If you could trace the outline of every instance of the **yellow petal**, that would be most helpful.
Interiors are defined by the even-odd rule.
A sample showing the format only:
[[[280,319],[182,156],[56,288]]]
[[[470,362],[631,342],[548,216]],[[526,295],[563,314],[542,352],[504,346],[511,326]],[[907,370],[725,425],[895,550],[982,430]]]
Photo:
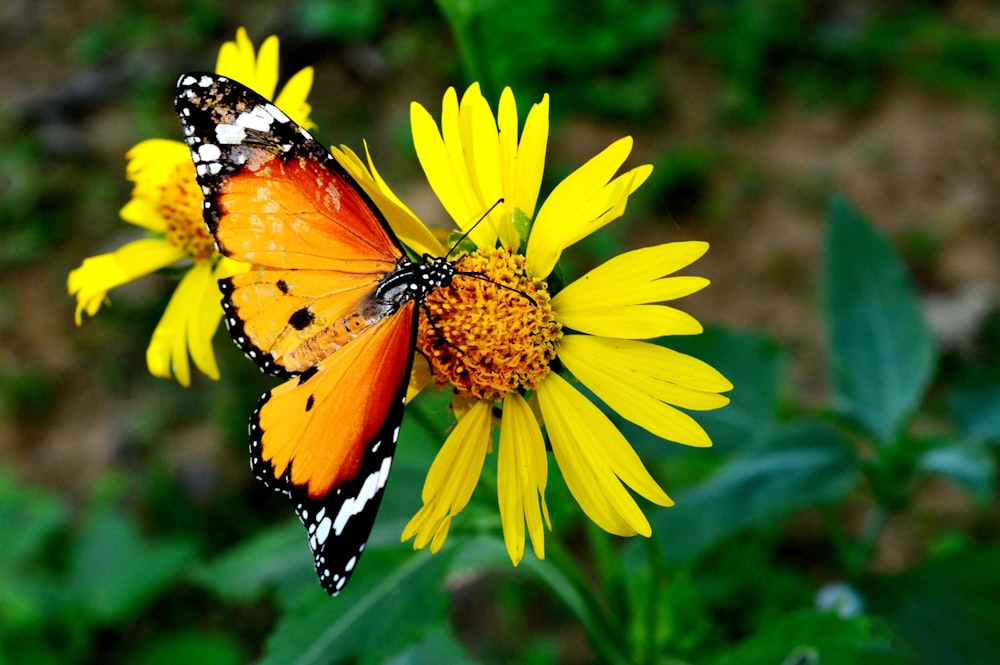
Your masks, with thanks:
[[[314,72],[312,67],[305,67],[292,76],[286,83],[277,97],[273,100],[276,106],[283,110],[291,119],[306,129],[312,129],[316,126],[309,118],[312,108],[307,99],[314,81]]]
[[[444,140],[430,113],[420,105],[414,102],[411,106],[411,124],[414,146],[421,166],[433,191],[447,212],[457,224],[464,222],[468,217],[467,212],[472,206],[468,200],[471,190],[471,184],[464,169],[464,159],[454,165]],[[457,124],[457,102],[454,98],[454,89],[450,88],[445,97],[445,108],[441,124],[446,125],[450,99],[454,104]]]
[[[237,32],[237,41],[233,42],[224,42],[220,48],[214,72],[227,76],[236,80],[241,81],[247,78],[245,73],[240,72],[238,65],[241,61],[237,42],[239,41],[241,33],[245,35],[245,29],[240,27]]]
[[[649,339],[670,335],[687,335],[700,334],[703,330],[701,324],[691,315],[671,307],[658,305],[632,305],[625,307],[583,307],[573,310],[556,312],[556,320],[567,329],[592,335],[628,339]]]
[[[432,382],[433,376],[429,364],[425,358],[417,353],[414,358],[407,389],[406,403],[410,403],[422,390]]]
[[[168,379],[174,377],[183,387],[189,387],[191,379],[188,357],[188,335],[190,318],[196,315],[197,308],[201,305],[204,292],[205,271],[211,269],[207,262],[199,262],[182,278],[170,300],[164,313],[155,329],[146,353],[147,366],[151,374],[157,377]]]
[[[510,87],[505,87],[501,95],[497,116],[497,123],[499,131],[498,138],[499,177],[501,181],[500,190],[505,198],[502,208],[502,215],[498,218],[500,225],[498,229],[501,244],[506,247],[519,247],[520,239],[511,222],[516,208],[518,208],[516,175],[518,135],[518,123],[516,103]]]
[[[69,273],[67,281],[68,294],[77,298],[77,305],[75,315],[77,325],[81,324],[83,311],[92,316],[96,313],[105,299],[108,290],[149,274],[185,258],[186,252],[161,239],[143,239],[126,244],[114,252],[86,258],[80,266]]]
[[[188,194],[177,187],[178,179],[188,177],[193,190],[195,179],[195,174],[188,147],[181,142],[162,139],[151,139],[136,144],[126,154],[126,176],[134,185],[130,200],[120,211],[122,220],[161,234],[167,230],[167,222],[162,213],[164,206],[170,206],[173,210],[190,208],[197,213],[200,224],[200,196],[197,202],[198,209],[193,208],[194,202],[187,199]],[[179,202],[175,197],[182,197]]]
[[[263,43],[258,51],[256,59],[255,75],[253,83],[246,84],[268,100],[273,100],[277,86],[279,61],[279,41],[276,35],[270,35]],[[252,53],[252,46],[250,52]]]
[[[527,258],[535,277],[542,278],[550,273],[563,250],[624,213],[628,197],[645,181],[652,169],[650,165],[640,166],[612,179],[631,151],[632,141],[629,136],[617,141],[579,168],[556,187],[544,203],[535,220],[527,249]]]
[[[504,196],[502,177],[498,125],[489,104],[479,91],[479,86],[471,87],[462,100],[463,119],[468,127],[468,134],[463,137],[463,151],[466,156],[466,166],[473,184],[473,208],[469,211],[469,217],[461,228],[467,229],[473,224],[480,223],[470,236],[478,247],[493,247],[502,228],[508,236],[513,232],[510,213],[504,218],[505,206],[495,207],[486,219],[479,223],[484,213],[501,200]],[[516,114],[514,128],[516,134]]]
[[[529,218],[533,218],[542,182],[547,145],[549,98],[546,93],[539,104],[534,104],[529,112],[518,144],[515,181],[516,187],[512,194],[515,208],[520,208]]]
[[[579,335],[565,335],[560,344],[559,358],[571,373],[621,416],[660,437],[687,445],[703,447],[712,445],[709,437],[693,418],[669,405],[696,410],[708,410],[725,406],[730,400],[717,392],[729,390],[733,387],[718,371],[698,359],[652,344]]]
[[[666,506],[674,504],[650,475],[628,442],[599,409],[557,374],[551,373],[539,384],[537,392],[538,401],[556,460],[569,489],[584,511],[593,521],[608,532],[623,536],[652,534],[649,523],[625,487],[627,485],[650,501]]]
[[[461,417],[435,458],[424,483],[422,494],[423,506],[403,529],[402,540],[414,539],[414,549],[420,549],[430,544],[432,552],[436,552],[444,543],[452,518],[466,506],[479,479],[490,443],[492,403],[480,401]]]
[[[547,479],[547,459],[544,442],[538,423],[526,401],[516,392],[504,399],[498,451],[498,497],[505,544],[513,564],[518,565],[523,555],[525,540],[525,522],[535,555],[540,559],[544,559],[544,540],[543,513],[545,504],[544,495]]]
[[[167,223],[161,214],[160,207],[156,202],[144,197],[133,197],[119,210],[119,215],[124,221],[146,229],[155,233],[165,233],[167,229]]]
[[[671,277],[666,276],[689,265],[702,256],[708,250],[708,243],[695,241],[670,243],[629,251],[612,258],[566,286],[552,299],[553,308],[566,310],[587,307],[622,306],[666,301],[686,296],[703,288],[709,283],[705,278],[691,276]]]
[[[377,171],[365,142],[366,155],[368,160],[368,167],[351,149],[343,145],[339,148],[331,148],[332,154],[369,196],[388,221],[392,229],[403,243],[419,255],[442,256],[447,252],[433,234],[409,208],[398,198]]]

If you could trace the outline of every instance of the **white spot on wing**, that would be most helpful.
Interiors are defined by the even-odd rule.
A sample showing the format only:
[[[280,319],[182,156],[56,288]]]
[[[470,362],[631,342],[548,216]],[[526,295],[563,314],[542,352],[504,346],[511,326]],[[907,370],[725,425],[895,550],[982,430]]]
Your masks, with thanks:
[[[221,151],[218,146],[208,143],[201,145],[198,150],[198,154],[202,160],[209,162],[217,161],[221,156]]]
[[[285,123],[289,123],[289,118],[279,109],[275,106],[271,104],[268,104],[264,107],[268,113],[280,122]]]
[[[223,125],[221,124],[216,126],[216,138],[220,144],[231,145],[241,144],[246,138],[246,133],[244,127],[233,125]]]
[[[368,503],[384,486],[387,479],[392,459],[388,457],[383,460],[381,468],[367,477],[356,497],[346,499],[339,511],[333,525],[335,534],[339,536],[342,532],[350,518],[364,511]]]
[[[248,112],[241,113],[236,119],[235,124],[240,127],[265,132],[269,131],[271,124],[274,120],[272,116],[268,114],[264,107],[256,106]]]

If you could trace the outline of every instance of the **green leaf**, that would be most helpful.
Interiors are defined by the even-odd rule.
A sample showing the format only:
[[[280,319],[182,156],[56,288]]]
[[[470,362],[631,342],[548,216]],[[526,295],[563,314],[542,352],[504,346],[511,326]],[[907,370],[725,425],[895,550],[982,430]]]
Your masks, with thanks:
[[[596,601],[591,587],[592,581],[581,574],[573,560],[555,543],[549,540],[545,560],[539,560],[531,554],[526,555],[517,568],[513,569],[503,539],[498,536],[485,534],[467,540],[457,551],[451,573],[456,576],[467,574],[481,574],[487,571],[497,571],[503,574],[524,573],[532,576],[545,587],[580,621],[588,636],[606,658],[609,653],[616,654],[622,651],[620,626],[610,621]]]
[[[54,496],[21,486],[7,471],[0,475],[0,522],[3,526],[4,545],[0,549],[0,568],[7,570],[16,565],[26,562],[39,554],[48,538],[66,524],[67,507]]]
[[[858,473],[858,462],[851,443],[840,433],[825,426],[809,422],[787,426],[766,446],[733,459],[706,481],[675,497],[676,507],[652,513],[654,537],[659,540],[666,559],[672,561],[690,561],[723,539],[747,528],[769,524],[777,517],[799,510],[834,502],[846,496],[855,485]]]
[[[400,651],[407,645],[421,638],[428,630],[445,622],[444,599],[441,589],[451,547],[435,555],[425,552],[415,553],[408,548],[397,547],[391,551],[380,550],[366,551],[363,562],[341,594],[331,599],[318,584],[301,595],[300,599],[282,618],[266,642],[266,653],[260,664],[315,665],[362,659],[366,662],[377,662]]]
[[[140,652],[129,661],[132,665],[175,665],[179,663],[186,665],[238,665],[246,662],[246,656],[238,643],[229,637],[205,632],[193,631],[174,635],[157,637],[153,642],[143,644]]]
[[[189,543],[175,540],[151,541],[144,539],[133,522],[123,514],[108,512],[92,517],[80,535],[71,563],[69,590],[76,603],[90,617],[98,623],[109,624],[124,620],[183,575],[194,561],[194,549]]]
[[[941,476],[968,490],[976,499],[985,504],[993,501],[996,476],[996,460],[989,450],[973,442],[964,441],[946,443],[923,452],[917,460],[918,467],[928,473]]]
[[[286,522],[261,531],[210,563],[199,568],[194,575],[195,579],[215,593],[224,598],[238,600],[246,600],[259,596],[265,589],[273,587],[281,589],[293,588],[296,593],[307,584],[317,584],[305,530],[299,520],[291,519]]]
[[[702,335],[673,337],[663,342],[665,346],[701,359],[716,368],[735,386],[728,394],[732,403],[720,409],[697,413],[696,418],[711,436],[715,448],[722,451],[744,450],[767,441],[774,435],[778,424],[776,418],[780,403],[786,374],[786,357],[782,350],[766,337],[719,328],[708,328]]]
[[[892,631],[880,620],[863,616],[844,619],[830,613],[823,613],[816,610],[800,610],[778,619],[728,653],[713,661],[713,665],[757,665],[761,663],[821,663],[825,665],[848,665],[877,662],[884,664],[909,662],[894,646]]]
[[[822,299],[828,326],[828,349],[835,409],[866,427],[882,443],[889,443],[922,397],[930,381],[936,360],[936,351],[932,337],[902,263],[888,242],[843,198],[837,197],[830,202],[826,263],[823,278]]]
[[[1000,382],[981,385],[963,387],[955,390],[950,396],[950,405],[962,432],[968,436],[979,439],[1000,443]]]
[[[442,625],[425,636],[421,641],[411,644],[400,653],[386,661],[381,665],[439,665],[443,663],[450,665],[473,665],[477,662],[469,656],[448,625]]]
[[[995,548],[973,551],[943,560],[926,563],[904,575],[873,580],[868,586],[868,605],[887,619],[899,636],[906,641],[919,656],[922,663],[1000,663],[1000,632],[997,628],[1000,615],[1000,548]]]

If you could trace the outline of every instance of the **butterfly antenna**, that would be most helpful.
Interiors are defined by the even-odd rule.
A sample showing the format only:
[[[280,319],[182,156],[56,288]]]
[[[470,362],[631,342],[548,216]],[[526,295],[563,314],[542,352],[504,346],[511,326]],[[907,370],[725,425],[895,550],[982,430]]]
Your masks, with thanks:
[[[525,292],[505,284],[493,280],[478,272],[464,271],[456,271],[455,275],[465,276],[490,283],[500,288],[502,288],[518,294],[530,301],[533,306],[537,306],[537,301],[531,296]]]
[[[494,209],[504,202],[504,198],[499,198],[489,209],[485,211],[481,217],[462,234],[449,250],[445,257],[446,259],[450,257],[464,240],[470,235],[472,231],[490,215]]]

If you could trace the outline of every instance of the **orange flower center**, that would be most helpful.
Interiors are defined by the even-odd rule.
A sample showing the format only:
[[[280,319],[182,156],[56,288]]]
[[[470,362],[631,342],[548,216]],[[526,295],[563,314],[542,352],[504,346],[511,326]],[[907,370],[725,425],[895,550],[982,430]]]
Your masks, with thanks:
[[[456,275],[450,286],[435,290],[426,299],[426,310],[420,321],[417,347],[430,362],[435,382],[439,385],[451,384],[458,393],[485,400],[497,400],[516,391],[533,390],[549,372],[562,332],[551,306],[546,284],[530,277],[525,267],[524,257],[503,249],[465,255],[455,262],[455,270],[475,275]]]
[[[175,246],[183,249],[191,255],[195,261],[209,259],[215,252],[214,242],[205,225],[203,218],[203,196],[195,178],[193,163],[186,161],[178,165],[162,185],[162,190],[157,198],[158,211],[166,223],[166,232],[168,241]]]

